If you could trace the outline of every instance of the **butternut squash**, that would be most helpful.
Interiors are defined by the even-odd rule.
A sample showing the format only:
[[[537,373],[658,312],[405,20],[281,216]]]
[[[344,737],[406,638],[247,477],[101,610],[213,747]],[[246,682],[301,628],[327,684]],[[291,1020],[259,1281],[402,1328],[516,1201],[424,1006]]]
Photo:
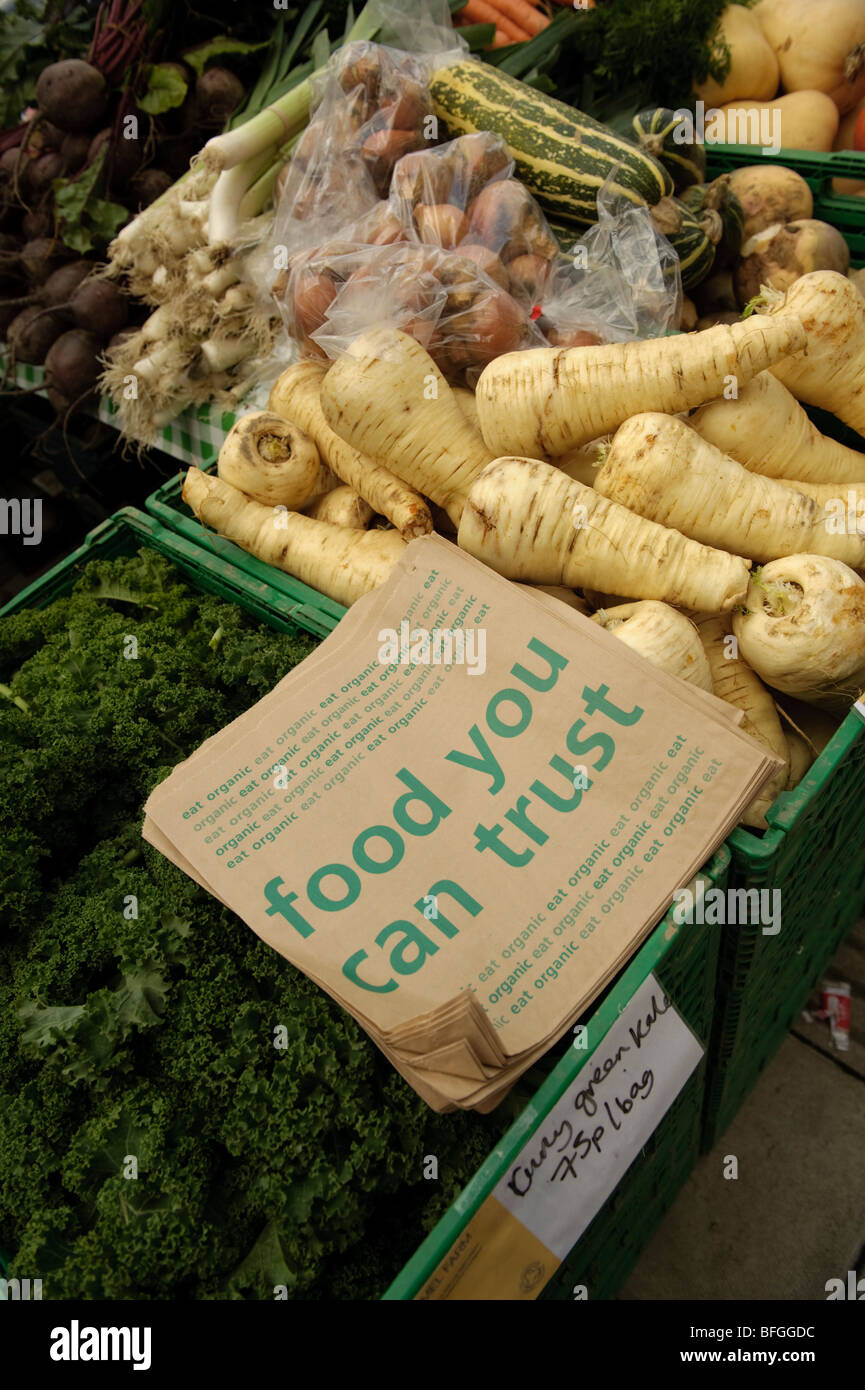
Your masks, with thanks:
[[[737,101],[720,107],[715,115],[706,117],[706,132],[707,140],[775,148],[792,149],[830,151],[837,134],[840,119],[837,106],[829,96],[814,89],[801,90],[767,101]]]
[[[739,4],[729,4],[723,12],[715,36],[719,46],[724,43],[730,51],[730,67],[724,81],[719,83],[711,77],[695,87],[695,94],[704,101],[707,107],[720,105],[744,98],[767,101],[777,93],[780,79],[779,63],[773,49],[750,10]]]
[[[865,0],[767,0],[762,0],[751,13],[778,59],[782,88],[789,94],[814,89],[830,96],[840,112],[850,111],[865,95]]]

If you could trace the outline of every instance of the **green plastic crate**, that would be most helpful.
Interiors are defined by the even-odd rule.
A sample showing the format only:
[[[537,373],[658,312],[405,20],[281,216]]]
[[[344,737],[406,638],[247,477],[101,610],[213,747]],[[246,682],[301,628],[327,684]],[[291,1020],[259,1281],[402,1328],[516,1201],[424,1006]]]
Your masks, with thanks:
[[[252,556],[231,542],[204,527],[182,500],[182,479],[178,476],[165,483],[145,501],[146,510],[165,526],[194,543],[200,551],[210,554],[217,563],[224,563],[245,574],[255,583],[261,583],[278,596],[278,608],[311,632],[323,637],[332,632],[347,608],[293,577]],[[202,471],[211,471],[216,465],[212,463]]]
[[[865,794],[865,715],[853,709],[795,791],[781,794],[766,815],[770,828],[761,836],[739,827],[730,836],[730,887],[781,891],[781,931],[775,936],[763,935],[760,926],[738,925],[724,928],[719,961],[718,996],[711,1050],[703,1147],[709,1150],[729,1124],[765,1066],[771,1060],[847,932],[865,909],[865,838],[862,833],[861,811]]]
[[[865,198],[834,193],[831,182],[836,178],[857,179],[865,184],[865,153],[847,151],[830,153],[781,149],[777,155],[764,156],[758,147],[737,145],[706,145],[708,177],[712,178],[746,165],[781,164],[799,173],[809,185],[814,196],[814,217],[830,223],[842,232],[849,245],[854,266],[865,262]]]
[[[226,563],[222,558],[208,554],[205,548],[166,528],[151,516],[130,507],[122,509],[89,533],[81,546],[9,601],[0,611],[0,618],[24,608],[45,606],[69,590],[81,569],[93,559],[130,555],[143,546],[154,549],[165,556],[206,591],[234,601],[255,617],[282,631],[295,631],[299,628],[321,637],[316,612],[300,604],[288,609],[280,595],[268,585]]]
[[[388,1300],[411,1300],[420,1290],[537,1127],[582,1070],[639,987],[653,971],[678,1010],[705,1047],[708,1043],[714,1007],[719,931],[709,927],[675,924],[669,912],[605,995],[583,1020],[587,1028],[587,1050],[579,1053],[570,1046],[520,1116],[383,1296]],[[651,1136],[594,1219],[539,1297],[544,1300],[572,1300],[574,1284],[585,1284],[590,1300],[613,1298],[690,1173],[699,1151],[707,1062],[705,1055]],[[698,877],[704,887],[725,886],[730,859],[723,845]]]

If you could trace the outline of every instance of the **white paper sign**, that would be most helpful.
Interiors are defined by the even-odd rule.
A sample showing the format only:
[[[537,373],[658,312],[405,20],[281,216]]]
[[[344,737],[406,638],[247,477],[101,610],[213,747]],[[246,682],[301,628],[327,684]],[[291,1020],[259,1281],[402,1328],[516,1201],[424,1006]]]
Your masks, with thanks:
[[[550,1111],[494,1190],[494,1196],[558,1258],[564,1260],[645,1144],[700,1061],[704,1049],[669,1000],[656,978],[650,974],[566,1093]]]

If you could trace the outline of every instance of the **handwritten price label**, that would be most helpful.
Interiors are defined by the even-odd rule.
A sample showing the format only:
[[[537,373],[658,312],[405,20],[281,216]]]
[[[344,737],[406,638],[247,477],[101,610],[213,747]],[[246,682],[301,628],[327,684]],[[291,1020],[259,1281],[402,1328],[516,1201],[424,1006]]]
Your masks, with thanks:
[[[493,1196],[559,1259],[564,1259],[625,1173],[699,1063],[704,1050],[654,976],[650,974],[574,1082],[532,1136],[495,1189]]]

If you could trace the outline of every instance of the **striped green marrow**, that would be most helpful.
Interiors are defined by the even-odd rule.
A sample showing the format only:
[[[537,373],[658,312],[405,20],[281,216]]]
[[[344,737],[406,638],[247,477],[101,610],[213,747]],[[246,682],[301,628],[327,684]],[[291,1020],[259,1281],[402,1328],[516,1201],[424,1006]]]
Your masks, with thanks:
[[[732,266],[740,254],[743,239],[745,218],[742,206],[732,189],[729,175],[722,175],[708,184],[697,184],[682,192],[681,200],[699,220],[711,212],[718,213],[722,224],[722,235],[716,249],[715,270]]]
[[[653,205],[674,191],[671,176],[654,158],[590,117],[481,62],[467,61],[436,71],[430,86],[435,112],[451,137],[486,130],[502,136],[516,165],[516,174],[547,212],[558,218],[585,226],[597,222],[597,192],[615,170],[611,191],[636,205]]]
[[[702,183],[706,174],[706,156],[704,144],[696,140],[689,143],[678,143],[675,138],[676,128],[683,118],[681,114],[667,108],[647,108],[636,115],[632,123],[636,138],[642,149],[662,163],[672,177],[677,193],[693,184]]]
[[[656,230],[666,237],[678,254],[683,288],[688,290],[699,284],[711,272],[714,262],[716,245],[722,233],[721,221],[717,213],[712,212],[699,219],[681,200],[674,198],[665,198],[652,209],[652,220]]]

